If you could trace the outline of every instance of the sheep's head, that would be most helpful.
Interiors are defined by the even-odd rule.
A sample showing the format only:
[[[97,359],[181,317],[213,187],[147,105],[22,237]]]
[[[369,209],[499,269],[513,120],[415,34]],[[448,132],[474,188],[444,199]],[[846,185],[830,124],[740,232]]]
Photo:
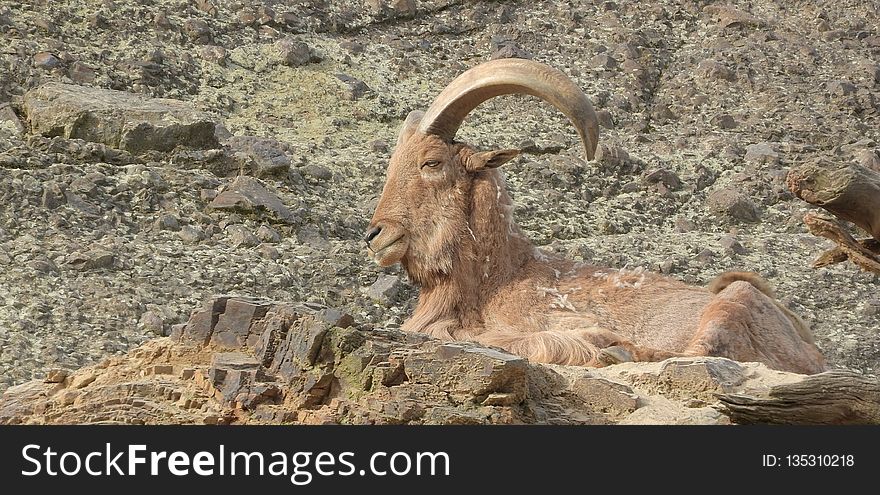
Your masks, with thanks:
[[[411,112],[401,130],[387,172],[385,185],[369,228],[364,237],[371,255],[379,265],[386,267],[400,261],[410,275],[419,280],[419,274],[446,273],[451,269],[458,242],[470,235],[468,222],[472,215],[473,204],[471,194],[473,181],[518,155],[519,150],[478,151],[466,144],[454,142],[454,137],[464,118],[479,104],[495,96],[514,93],[531,94],[551,103],[568,116],[577,129],[585,148],[588,161],[593,158],[598,135],[595,113],[583,92],[562,73],[544,64],[522,59],[501,59],[482,64],[463,73],[441,92],[426,113]]]

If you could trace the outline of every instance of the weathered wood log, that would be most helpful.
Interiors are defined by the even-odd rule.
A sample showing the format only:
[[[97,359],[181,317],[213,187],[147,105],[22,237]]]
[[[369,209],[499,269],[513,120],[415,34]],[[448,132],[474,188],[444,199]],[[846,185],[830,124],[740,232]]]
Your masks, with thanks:
[[[823,160],[819,160],[790,171],[786,180],[789,188],[796,196],[811,204],[821,207],[841,219],[850,222],[862,228],[880,242],[880,174],[858,164],[836,165]]]
[[[877,377],[869,376],[846,370],[834,370],[818,374],[807,376],[796,382],[772,387],[764,396],[754,396],[742,394],[719,394],[724,413],[735,423],[746,424],[880,424],[880,381]]]
[[[864,270],[880,274],[880,241],[869,239],[858,241],[845,231],[843,227],[831,217],[814,213],[808,213],[803,219],[812,234],[832,240],[838,246],[825,252],[813,262],[812,267],[817,268],[844,261],[848,259]]]

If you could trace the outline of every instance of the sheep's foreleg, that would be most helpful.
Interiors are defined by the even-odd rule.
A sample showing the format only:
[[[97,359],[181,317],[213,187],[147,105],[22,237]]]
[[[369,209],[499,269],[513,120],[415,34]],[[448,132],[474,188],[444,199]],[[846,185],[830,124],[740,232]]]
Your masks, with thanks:
[[[500,347],[510,352],[527,358],[532,361],[544,363],[601,367],[628,361],[659,361],[679,354],[643,347],[626,340],[617,334],[608,330],[593,327],[584,329],[566,330],[548,330],[536,332],[496,331],[478,335],[474,339],[481,343]]]

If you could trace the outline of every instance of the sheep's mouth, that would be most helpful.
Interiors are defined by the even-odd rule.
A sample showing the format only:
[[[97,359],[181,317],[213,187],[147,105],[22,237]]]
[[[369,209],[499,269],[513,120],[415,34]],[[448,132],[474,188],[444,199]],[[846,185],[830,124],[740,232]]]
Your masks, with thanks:
[[[389,242],[384,243],[381,247],[374,248],[372,245],[368,245],[368,249],[374,261],[381,266],[389,266],[399,261],[404,255],[407,249],[406,234],[401,234]]]

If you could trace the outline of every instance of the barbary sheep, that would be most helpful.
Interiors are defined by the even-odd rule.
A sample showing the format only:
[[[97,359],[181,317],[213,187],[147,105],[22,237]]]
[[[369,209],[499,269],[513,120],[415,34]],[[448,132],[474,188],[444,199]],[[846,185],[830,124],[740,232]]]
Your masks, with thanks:
[[[665,276],[638,270],[613,269],[577,263],[535,248],[512,219],[512,202],[499,167],[520,154],[514,149],[481,151],[453,139],[464,118],[482,102],[502,94],[530,94],[552,104],[570,119],[584,144],[588,161],[594,158],[599,132],[594,110],[584,93],[563,73],[542,63],[520,59],[501,59],[484,63],[459,75],[438,96],[426,112],[411,112],[403,125],[387,170],[386,182],[364,240],[373,259],[382,267],[400,262],[411,280],[421,288],[417,308],[401,329],[422,332],[442,339],[469,340],[502,348],[537,362],[597,366],[629,361],[656,361],[675,356],[721,356],[740,361],[759,361],[774,369],[811,374],[825,370],[825,361],[802,320],[774,299],[764,280],[752,273],[733,272],[722,275],[709,288],[695,287]]]

